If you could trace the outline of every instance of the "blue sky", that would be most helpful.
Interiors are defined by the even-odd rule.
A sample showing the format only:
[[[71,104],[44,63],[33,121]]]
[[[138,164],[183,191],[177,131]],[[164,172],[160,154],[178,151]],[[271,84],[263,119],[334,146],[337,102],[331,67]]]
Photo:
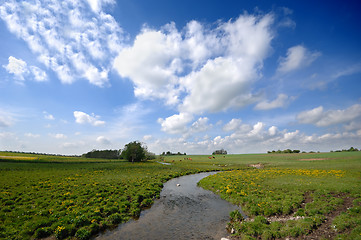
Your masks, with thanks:
[[[138,140],[146,143],[150,151],[158,154],[164,151],[183,152],[190,154],[208,154],[223,147],[230,153],[256,153],[288,148],[309,151],[326,151],[361,146],[361,27],[360,4],[356,1],[285,1],[186,1],[96,0],[72,1],[33,1],[0,1],[0,150],[70,154],[81,154],[94,149],[120,149],[128,142]]]

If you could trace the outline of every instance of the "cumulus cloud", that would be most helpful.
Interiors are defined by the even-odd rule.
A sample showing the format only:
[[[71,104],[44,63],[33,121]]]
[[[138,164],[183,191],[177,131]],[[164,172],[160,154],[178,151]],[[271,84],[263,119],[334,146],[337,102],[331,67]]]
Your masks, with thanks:
[[[20,81],[21,82],[25,81],[25,79],[29,79],[34,80],[38,82],[46,81],[47,79],[47,75],[44,71],[39,68],[35,66],[28,66],[26,62],[22,59],[18,59],[12,56],[11,55],[8,59],[8,64],[3,66],[7,71],[9,73],[13,74],[15,78],[16,81]]]
[[[277,131],[277,127],[275,126],[271,126],[268,130],[269,135],[272,136],[276,135]]]
[[[299,113],[296,118],[299,123],[308,124],[312,124],[320,127],[324,127],[337,124],[344,123],[349,123],[357,119],[361,118],[361,104],[355,104],[346,109],[332,110],[324,111],[322,106],[306,111]]]
[[[191,122],[193,120],[193,116],[191,114],[185,113],[178,113],[180,114],[175,114],[171,116],[164,119],[163,118],[159,118],[157,122],[161,124],[161,130],[168,133],[173,134],[182,134],[186,132],[187,130],[187,124]]]
[[[110,145],[111,144],[110,140],[103,136],[98,136],[100,137],[97,137],[96,141],[101,144],[104,145]]]
[[[226,136],[217,135],[211,136],[207,134],[202,138],[195,138],[191,140],[183,136],[181,137],[156,139],[148,144],[150,151],[157,152],[161,152],[169,150],[174,151],[188,152],[200,154],[208,154],[212,152],[216,149],[222,148],[226,149],[229,153],[255,153],[266,152],[270,150],[284,149],[288,148],[293,149],[299,149],[303,151],[327,151],[344,148],[348,148],[361,140],[361,129],[350,131],[329,133],[318,135],[319,134],[308,135],[297,129],[293,130],[279,129],[275,126],[268,127],[265,123],[261,122],[253,123],[241,123],[234,121],[238,127],[233,130]]]
[[[175,74],[178,70],[178,65],[180,60],[178,56],[181,52],[180,43],[181,39],[180,35],[175,28],[174,24],[170,24],[164,31],[158,31],[145,28],[135,39],[133,46],[131,46],[122,50],[114,61],[114,68],[116,69],[120,76],[129,78],[135,85],[134,93],[137,97],[146,98],[165,99],[167,104],[173,104],[178,101],[177,90],[174,86],[178,83]]]
[[[113,66],[120,76],[128,78],[135,84],[135,96],[147,99],[162,99],[166,104],[177,106],[180,113],[201,114],[205,112],[216,112],[226,110],[232,107],[241,107],[254,102],[255,97],[251,90],[252,83],[257,80],[260,75],[259,70],[264,59],[268,55],[270,48],[270,43],[273,37],[271,26],[273,22],[273,16],[269,14],[264,16],[240,15],[237,19],[226,22],[218,22],[217,26],[213,28],[206,27],[197,21],[190,21],[183,30],[179,32],[174,23],[167,24],[158,30],[145,27],[135,39],[133,45],[121,50],[114,62]]]
[[[79,1],[75,2],[70,0],[61,1],[51,0],[49,1],[42,0],[33,2],[23,1],[10,1],[3,3],[0,7],[0,18],[5,21],[10,32],[26,42],[32,52],[38,56],[37,59],[48,68],[55,72],[62,83],[71,83],[78,79],[82,78],[97,86],[102,86],[108,83],[108,73],[110,64],[115,56],[120,51],[122,43],[123,32],[113,17],[103,11],[102,7],[106,4],[115,2],[112,0],[97,0]],[[30,67],[30,71],[36,81],[46,81],[46,76],[45,72],[36,67]],[[17,73],[21,81],[23,75],[21,66],[18,62]]]
[[[279,94],[277,98],[275,100],[271,101],[263,101],[258,103],[255,107],[256,110],[269,110],[277,108],[280,108],[286,106],[289,102],[290,98],[285,94]]]
[[[238,129],[241,125],[242,121],[241,119],[233,119],[235,118],[231,119],[228,123],[223,126],[223,130],[226,131],[234,131]]]
[[[195,133],[196,132],[203,132],[208,130],[212,125],[208,123],[209,119],[206,117],[201,117],[191,125],[191,132]]]
[[[253,128],[249,133],[248,135],[252,136],[255,135],[259,134],[263,129],[265,125],[265,124],[261,122],[257,122],[253,127]]]
[[[182,113],[178,114],[175,114],[165,119],[159,118],[157,122],[161,124],[161,130],[167,133],[172,134],[181,134],[186,138],[190,137],[195,134],[209,130],[213,125],[209,123],[209,119],[206,117],[201,117],[192,123],[191,123],[193,119],[193,115],[186,113]]]
[[[287,73],[298,69],[309,65],[318,58],[321,54],[320,52],[316,51],[312,52],[301,45],[297,45],[288,49],[286,57],[282,57],[280,58],[280,62],[277,71],[280,73]]]
[[[94,126],[100,126],[105,124],[105,121],[103,121],[99,120],[100,117],[93,114],[91,115],[85,113],[80,111],[74,111],[74,115],[76,123],[81,124],[90,124]]]

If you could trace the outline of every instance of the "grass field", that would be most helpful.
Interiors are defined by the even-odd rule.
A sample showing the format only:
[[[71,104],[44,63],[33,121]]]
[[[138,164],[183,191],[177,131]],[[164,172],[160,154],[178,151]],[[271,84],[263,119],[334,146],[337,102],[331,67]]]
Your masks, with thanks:
[[[239,212],[231,212],[232,221],[228,224],[229,230],[233,229],[234,235],[243,239],[281,239],[289,237],[293,238],[326,239],[361,239],[361,152],[350,152],[348,153],[291,154],[252,156],[238,156],[246,159],[256,167],[248,169],[225,172],[201,180],[200,185],[219,194],[225,199],[241,206],[243,211],[248,215],[249,219],[244,219]],[[257,159],[257,165],[250,159]]]
[[[141,210],[151,205],[154,199],[158,197],[164,182],[172,178],[187,174],[205,171],[221,170],[226,171],[201,181],[201,186],[210,189],[224,198],[241,206],[252,221],[245,221],[236,213],[231,214],[233,218],[229,226],[235,230],[235,235],[247,238],[259,238],[266,239],[301,236],[311,236],[324,226],[324,221],[328,219],[328,224],[333,227],[334,234],[346,239],[360,238],[361,228],[360,207],[361,197],[361,152],[298,154],[256,154],[217,156],[211,159],[206,156],[168,156],[164,159],[132,164],[122,160],[88,159],[73,157],[65,157],[25,154],[12,154],[0,152],[0,239],[25,239],[42,238],[52,235],[59,239],[73,238],[86,239],[100,231],[139,216]],[[273,217],[287,217],[296,215],[302,217],[298,220],[274,221],[268,220]],[[158,164],[163,160],[171,165]],[[261,167],[258,169],[250,165]],[[347,205],[349,209],[342,209]]]

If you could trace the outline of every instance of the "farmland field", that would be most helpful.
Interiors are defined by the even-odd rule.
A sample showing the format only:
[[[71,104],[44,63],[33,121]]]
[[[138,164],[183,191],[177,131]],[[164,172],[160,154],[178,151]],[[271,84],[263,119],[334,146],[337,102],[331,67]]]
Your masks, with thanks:
[[[86,239],[100,231],[139,216],[141,209],[149,207],[158,196],[165,181],[178,176],[205,171],[221,170],[225,172],[206,178],[200,182],[201,186],[213,191],[229,201],[240,205],[251,220],[245,221],[236,213],[231,214],[233,218],[228,228],[234,229],[236,236],[268,239],[290,237],[311,236],[324,227],[333,227],[332,237],[339,236],[346,239],[361,238],[361,152],[298,154],[251,154],[218,156],[214,159],[207,156],[168,156],[163,160],[171,165],[160,164],[160,159],[138,163],[131,163],[121,160],[91,159],[37,155],[0,153],[0,164],[0,239],[28,239],[54,236],[59,239],[74,237],[78,239]],[[300,216],[298,220],[272,221],[270,218]]]
[[[262,155],[262,159],[255,156],[249,157],[248,162],[253,157],[260,162],[249,164],[251,169],[247,169],[225,172],[201,180],[200,185],[221,195],[221,197],[235,204],[240,205],[249,218],[245,219],[239,212],[231,212],[232,221],[228,225],[229,231],[233,229],[234,235],[243,239],[281,239],[289,237],[305,239],[361,239],[361,152],[350,152],[348,153],[337,153],[269,155]]]

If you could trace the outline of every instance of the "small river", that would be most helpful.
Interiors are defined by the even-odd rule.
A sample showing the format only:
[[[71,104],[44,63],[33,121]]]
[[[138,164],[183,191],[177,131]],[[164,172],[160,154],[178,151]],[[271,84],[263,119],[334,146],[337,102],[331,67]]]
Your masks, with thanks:
[[[201,179],[210,175],[215,174],[215,172],[203,173],[185,176],[173,179],[165,183],[159,199],[155,200],[151,208],[143,211],[138,220],[132,220],[124,224],[119,225],[115,230],[107,231],[96,238],[99,240],[109,239],[114,240],[122,239],[131,240],[142,240],[175,239],[179,240],[184,239],[220,239],[229,235],[225,228],[229,218],[229,213],[236,209],[241,210],[240,208],[229,203],[210,191],[205,190],[196,185]]]

